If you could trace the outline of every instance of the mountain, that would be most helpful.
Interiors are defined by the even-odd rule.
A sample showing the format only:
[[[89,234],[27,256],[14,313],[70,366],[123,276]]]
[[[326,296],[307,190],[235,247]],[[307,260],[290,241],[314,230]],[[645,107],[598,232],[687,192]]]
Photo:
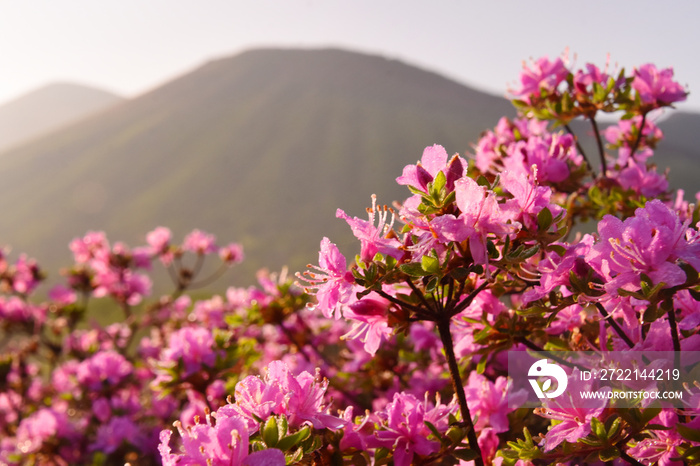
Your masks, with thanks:
[[[106,230],[110,239],[143,245],[145,233],[159,225],[169,226],[178,239],[195,227],[215,233],[220,242],[242,241],[248,258],[239,272],[245,282],[260,265],[276,269],[287,263],[293,272],[316,260],[319,242],[326,235],[354,255],[354,242],[346,222],[334,218],[337,207],[363,218],[373,192],[384,205],[410,194],[394,182],[405,164],[419,160],[425,147],[439,142],[451,153],[464,153],[483,129],[493,126],[501,115],[515,113],[506,100],[470,89],[436,74],[393,60],[340,50],[289,50],[261,49],[213,61],[150,92],[11,151],[0,158],[0,241],[39,259],[51,268],[68,263],[68,241],[90,229]]]
[[[53,83],[28,93],[0,106],[0,152],[61,127],[86,117],[117,103],[124,99],[109,92],[86,86],[69,83]]]
[[[273,270],[287,264],[293,272],[316,260],[320,240],[326,235],[351,257],[360,251],[346,223],[334,217],[337,207],[362,218],[374,192],[382,205],[408,197],[409,191],[393,182],[406,164],[419,160],[426,145],[442,144],[450,154],[467,152],[483,130],[494,126],[502,115],[514,116],[514,109],[507,100],[477,91],[436,74],[398,61],[336,49],[314,50],[259,49],[212,61],[154,90],[7,152],[0,160],[0,244],[8,244],[35,257],[55,276],[57,267],[69,263],[69,240],[90,230],[105,230],[111,240],[122,240],[132,245],[143,244],[146,233],[160,224],[171,228],[177,241],[195,227],[214,233],[222,244],[237,240],[245,246],[247,260],[221,284],[253,282],[253,272],[263,265]]]
[[[668,166],[670,169],[669,180],[672,186],[684,189],[686,193],[685,198],[695,202],[694,196],[700,189],[700,114],[687,112],[675,111],[657,124],[664,134],[664,139],[659,143],[654,158],[657,165],[662,169]]]

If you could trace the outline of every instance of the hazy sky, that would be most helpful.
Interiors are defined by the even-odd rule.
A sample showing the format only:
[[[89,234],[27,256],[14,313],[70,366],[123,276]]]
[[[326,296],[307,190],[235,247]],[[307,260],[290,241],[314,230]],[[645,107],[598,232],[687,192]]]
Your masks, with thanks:
[[[664,3],[657,0],[516,1],[398,0],[227,0],[0,0],[0,103],[52,81],[71,81],[96,86],[127,96],[134,96],[192,69],[211,58],[232,55],[246,49],[263,46],[306,47],[336,46],[387,56],[439,72],[458,81],[501,95],[517,78],[523,60],[547,54],[551,57],[561,54],[566,47],[577,54],[579,65],[589,61],[602,65],[608,52],[613,62],[629,68],[651,61],[662,67],[674,66],[676,78],[692,91],[688,102],[677,107],[700,112],[700,63],[697,49],[700,44],[700,2],[689,0]]]

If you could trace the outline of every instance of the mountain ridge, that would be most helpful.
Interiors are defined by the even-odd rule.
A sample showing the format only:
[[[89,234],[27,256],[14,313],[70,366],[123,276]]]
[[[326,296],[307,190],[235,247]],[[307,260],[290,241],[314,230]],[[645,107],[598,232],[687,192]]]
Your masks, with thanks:
[[[0,105],[0,153],[14,147],[78,121],[125,100],[116,94],[91,86],[63,81],[57,81],[39,87]]]

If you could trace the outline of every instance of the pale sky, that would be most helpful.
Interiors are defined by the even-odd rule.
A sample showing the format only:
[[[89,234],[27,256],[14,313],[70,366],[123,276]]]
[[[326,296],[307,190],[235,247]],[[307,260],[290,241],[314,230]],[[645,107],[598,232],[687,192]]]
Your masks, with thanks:
[[[441,73],[459,82],[500,95],[516,81],[523,60],[544,55],[557,56],[568,46],[580,66],[589,61],[602,66],[609,52],[612,62],[629,68],[653,61],[660,67],[674,66],[676,79],[692,91],[687,103],[677,105],[681,109],[700,112],[700,65],[697,49],[700,44],[700,2],[689,0],[669,2],[646,0],[527,1],[383,0],[0,0],[0,104],[52,81],[68,81],[91,85],[131,97],[146,91],[211,59],[262,46],[301,47],[338,47],[386,56]]]

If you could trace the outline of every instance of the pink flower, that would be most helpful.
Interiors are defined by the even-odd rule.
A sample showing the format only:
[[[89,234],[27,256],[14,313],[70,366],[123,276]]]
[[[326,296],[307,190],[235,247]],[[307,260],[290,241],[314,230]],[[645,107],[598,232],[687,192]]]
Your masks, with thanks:
[[[577,152],[573,136],[559,133],[548,133],[543,136],[534,136],[526,140],[522,140],[510,145],[506,149],[508,156],[503,162],[505,169],[518,173],[523,172],[534,174],[541,183],[560,183],[565,181],[569,178],[572,168],[580,166],[583,160],[582,156]]]
[[[144,447],[148,446],[144,433],[129,417],[122,416],[112,418],[108,423],[98,426],[95,442],[89,446],[90,451],[99,451],[110,454],[118,449],[125,442],[138,447]]]
[[[675,102],[686,100],[687,94],[681,85],[673,80],[673,68],[667,68],[659,71],[654,64],[646,64],[634,70],[634,79],[631,85],[644,104],[654,107],[668,106]]]
[[[386,256],[391,256],[398,260],[404,255],[404,251],[400,249],[402,244],[394,237],[390,236],[390,234],[393,224],[393,211],[384,207],[384,209],[376,206],[376,196],[372,195],[372,208],[368,209],[369,221],[362,220],[356,217],[350,218],[342,209],[338,209],[335,217],[344,219],[350,225],[354,235],[361,243],[361,249],[360,256],[361,260],[367,263],[371,262],[376,254],[380,253]],[[392,219],[387,224],[387,218],[390,212],[392,215]],[[375,219],[379,220],[375,227]]]
[[[403,393],[397,393],[386,407],[384,412],[378,414],[382,421],[381,429],[375,432],[375,438],[367,440],[369,446],[385,447],[394,450],[394,465],[399,466],[407,466],[411,464],[415,455],[427,456],[440,450],[440,442],[436,440],[429,440],[431,432],[424,422],[430,422],[441,433],[446,432],[449,426],[448,421],[449,414],[455,414],[456,408],[454,401],[448,405],[443,405],[436,399],[436,406],[432,406],[426,399],[422,403],[414,395]]]
[[[119,269],[107,266],[100,265],[97,269],[93,280],[95,287],[93,294],[96,297],[103,297],[109,295],[132,306],[140,303],[144,296],[148,296],[151,291],[152,283],[149,276],[133,272],[131,269]]]
[[[268,384],[259,377],[255,376],[249,376],[236,384],[234,395],[236,404],[223,406],[219,411],[220,414],[233,415],[228,413],[236,413],[244,418],[248,425],[249,430],[254,431],[260,423],[255,418],[264,419],[268,418],[284,401],[285,395],[280,386],[276,384]]]
[[[511,211],[512,218],[519,221],[527,228],[533,232],[537,231],[537,216],[544,208],[548,208],[555,219],[563,210],[559,205],[549,203],[552,192],[551,188],[543,186],[538,186],[537,181],[535,176],[529,176],[525,173],[521,173],[517,174],[510,171],[504,171],[501,175],[501,186],[513,195],[513,199],[506,202],[504,209]]]
[[[39,268],[35,260],[27,257],[26,254],[21,254],[15,264],[14,268],[14,272],[12,276],[12,286],[15,292],[26,295],[32,292],[38,285],[40,281],[40,275]]]
[[[697,269],[700,265],[700,256],[697,245],[688,243],[684,237],[687,228],[680,221],[679,216],[659,200],[653,200],[635,211],[635,216],[623,221],[607,214],[598,225],[600,239],[591,249],[585,260],[606,280],[605,289],[611,296],[615,297],[619,288],[634,292],[640,288],[641,273],[648,275],[654,284],[664,283],[667,288],[685,283],[686,274],[676,262],[679,258],[685,260]]]
[[[211,425],[210,418],[207,416],[207,424],[198,424],[184,429],[180,423],[176,421],[176,426],[181,437],[183,449],[182,453],[171,453],[170,440],[173,431],[163,430],[160,434],[160,441],[159,450],[164,466],[174,466],[180,464],[210,464],[214,466],[234,465],[253,466],[285,466],[285,455],[279,450],[271,449],[258,452],[249,455],[249,434],[245,423],[240,417],[231,417],[217,418],[215,425]]]
[[[480,172],[485,174],[490,173],[495,174],[501,172],[503,168],[501,160],[507,147],[520,140],[526,140],[534,136],[540,136],[544,137],[546,133],[547,121],[542,121],[517,118],[512,121],[503,116],[499,121],[493,131],[487,131],[478,142],[475,148],[475,163]]]
[[[562,256],[554,250],[548,251],[545,256],[538,264],[538,270],[541,274],[540,283],[523,294],[522,299],[525,304],[544,297],[557,288],[561,286],[570,286],[570,272],[573,271],[577,276],[581,277],[586,276],[587,272],[591,268],[586,263],[584,259],[589,253],[595,241],[591,235],[585,234],[579,242],[568,246],[563,256]],[[601,278],[599,274],[597,278]]]
[[[319,256],[319,266],[308,265],[312,271],[307,271],[302,275],[296,275],[310,286],[305,291],[316,295],[317,303],[316,307],[328,318],[334,315],[337,320],[342,315],[341,306],[350,300],[355,277],[346,269],[346,259],[340,252],[335,244],[331,243],[329,239],[324,237],[321,242]]]
[[[505,432],[509,430],[509,425],[507,414],[516,408],[509,408],[508,392],[510,389],[508,379],[502,376],[497,378],[495,383],[490,381],[485,377],[473,371],[469,377],[465,392],[470,410],[473,416],[478,418],[475,428],[481,430],[490,425],[495,433]],[[513,407],[519,404],[527,398],[527,394],[522,390],[509,396]]]
[[[662,410],[656,418],[650,423],[664,426],[670,428],[667,430],[654,430],[651,438],[643,439],[628,451],[629,455],[645,464],[655,464],[661,466],[680,466],[686,463],[682,461],[675,461],[672,459],[680,456],[675,447],[685,442],[684,440],[673,427],[678,424],[678,419],[675,413],[670,410]]]
[[[183,244],[183,249],[192,252],[199,254],[209,254],[217,252],[218,248],[215,243],[215,239],[214,235],[209,234],[197,229],[195,229],[185,237]]]
[[[77,377],[80,384],[92,390],[100,390],[105,385],[116,386],[133,372],[133,365],[122,355],[113,351],[101,351],[90,358],[80,363],[77,370]]]
[[[59,424],[67,422],[64,414],[63,419],[59,419],[58,413],[51,409],[43,408],[21,421],[16,434],[17,449],[24,454],[34,453],[40,449],[45,441],[47,441],[57,435],[59,428]]]
[[[448,161],[448,154],[442,146],[438,145],[434,145],[426,148],[423,153],[421,160],[414,165],[408,165],[404,167],[402,175],[395,180],[399,185],[409,185],[422,191],[427,192],[427,187],[428,183],[432,182],[439,172],[442,171],[446,178],[446,188],[448,192],[453,190],[455,181],[463,176],[466,172],[467,162],[457,155],[453,157]]]
[[[24,300],[17,296],[9,296],[11,297],[0,296],[0,319],[7,320],[13,322],[29,322],[42,323],[46,321],[47,310],[45,306],[38,306]]]
[[[359,338],[364,344],[365,350],[372,355],[376,353],[382,340],[394,333],[388,324],[388,310],[389,302],[381,297],[377,296],[372,298],[366,297],[348,306],[344,314],[346,319],[354,321],[353,328],[343,337],[353,339]]]
[[[236,243],[230,243],[230,244],[219,249],[219,255],[223,262],[230,265],[242,262],[244,258],[243,248],[240,244]]]
[[[157,227],[156,229],[150,232],[146,236],[146,240],[148,244],[151,248],[153,254],[158,255],[162,254],[167,251],[169,247],[172,235],[170,229],[163,227]]]
[[[74,255],[76,263],[81,264],[86,263],[98,253],[110,249],[104,232],[96,232],[90,231],[82,238],[77,238],[72,241],[69,246]]]
[[[545,56],[533,62],[529,68],[523,63],[523,70],[520,75],[521,87],[518,91],[512,91],[513,95],[522,97],[527,102],[531,102],[532,97],[539,97],[540,91],[543,90],[549,92],[555,91],[559,84],[565,80],[569,72],[561,58],[551,61]]]
[[[634,143],[638,134],[642,119],[642,115],[638,115],[628,120],[621,120],[615,125],[611,125],[604,130],[604,135],[608,143],[617,147],[631,147]],[[640,141],[640,146],[646,146],[653,147],[657,142],[663,138],[663,133],[654,123],[647,118],[642,132],[642,137]]]
[[[177,363],[181,360],[184,366],[184,372],[183,376],[187,377],[201,370],[202,366],[213,367],[216,361],[217,354],[214,348],[214,339],[210,330],[200,327],[196,328],[190,327],[185,327],[171,334],[169,340],[168,348],[164,349],[161,356],[162,361]]]
[[[521,226],[516,222],[512,222],[507,213],[502,211],[494,193],[479,185],[473,179],[466,177],[460,179],[455,183],[456,203],[461,212],[457,218],[452,214],[448,214],[438,217],[433,220],[434,229],[440,240],[445,242],[452,241],[460,242],[468,239],[471,253],[475,262],[479,264],[486,264],[488,260],[486,248],[487,236],[492,235],[502,236],[513,232]]]
[[[226,416],[240,416],[247,421],[249,428],[254,431],[259,423],[255,418],[265,419],[272,414],[286,414],[290,426],[299,427],[305,423],[311,423],[315,429],[331,428],[335,429],[345,425],[344,421],[327,413],[323,403],[323,398],[328,386],[328,379],[319,380],[318,371],[316,378],[307,372],[303,372],[297,376],[293,376],[286,364],[281,361],[273,361],[268,365],[266,375],[262,380],[251,375],[237,384],[235,391],[235,404],[226,405],[217,411],[217,417]]]
[[[658,173],[655,168],[650,169],[643,163],[638,163],[630,159],[627,166],[621,170],[617,176],[617,180],[624,189],[630,189],[643,195],[648,198],[656,197],[665,192],[668,188],[669,184],[666,176]]]
[[[607,87],[610,77],[607,73],[601,71],[598,67],[590,63],[585,64],[586,71],[581,70],[577,70],[573,78],[573,83],[576,93],[585,96],[592,94],[594,84],[598,84],[604,88]],[[621,84],[621,82],[616,84]]]
[[[605,421],[603,414],[608,402],[605,398],[597,400],[583,400],[581,392],[594,390],[592,381],[581,381],[579,369],[575,369],[569,379],[569,386],[572,387],[563,394],[553,399],[546,399],[544,408],[536,408],[535,413],[545,418],[562,421],[549,429],[544,438],[544,451],[549,451],[555,448],[564,441],[575,443],[580,439],[586,437],[591,431],[591,419],[595,417],[601,421]],[[610,387],[603,387],[601,391],[611,391]]]

